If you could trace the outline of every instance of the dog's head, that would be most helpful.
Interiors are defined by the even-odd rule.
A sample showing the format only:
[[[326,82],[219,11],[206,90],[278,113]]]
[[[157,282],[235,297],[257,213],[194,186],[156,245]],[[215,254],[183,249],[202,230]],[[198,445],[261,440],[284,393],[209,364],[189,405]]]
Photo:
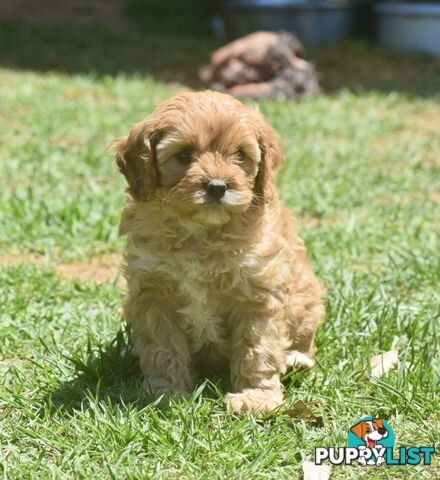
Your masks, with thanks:
[[[159,105],[152,114],[133,128],[128,137],[116,141],[117,152],[115,160],[117,166],[127,179],[129,192],[135,201],[144,202],[154,198],[171,205],[177,213],[203,225],[221,225],[228,222],[233,215],[243,213],[252,206],[270,202],[275,194],[275,174],[282,157],[277,135],[260,114],[247,108],[237,100],[227,95],[208,91],[204,92],[180,94]]]
[[[364,441],[366,445],[370,448],[374,448],[376,446],[376,442],[388,436],[388,430],[384,427],[382,419],[377,418],[370,421],[363,421],[353,426],[350,430],[352,432],[360,439]]]

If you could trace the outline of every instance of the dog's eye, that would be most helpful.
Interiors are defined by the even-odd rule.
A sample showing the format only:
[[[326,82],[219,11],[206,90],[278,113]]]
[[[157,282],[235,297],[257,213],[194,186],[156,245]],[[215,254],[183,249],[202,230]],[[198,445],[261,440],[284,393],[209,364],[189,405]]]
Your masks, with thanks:
[[[234,154],[240,161],[242,161],[246,160],[247,156],[243,149],[240,148],[236,150]]]
[[[366,433],[370,433],[371,432],[370,428],[367,428],[366,431]]]
[[[192,162],[193,158],[193,152],[189,149],[185,149],[179,152],[178,152],[176,156],[181,164],[186,166],[190,164]]]

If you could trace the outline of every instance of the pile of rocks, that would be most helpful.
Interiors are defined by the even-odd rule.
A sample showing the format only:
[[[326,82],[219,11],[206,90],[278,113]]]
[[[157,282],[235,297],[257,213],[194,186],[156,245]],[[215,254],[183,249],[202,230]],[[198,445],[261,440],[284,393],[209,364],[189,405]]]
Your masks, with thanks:
[[[257,99],[266,98],[289,98],[297,100],[303,97],[319,93],[319,84],[314,66],[303,58],[304,54],[303,46],[295,36],[286,32],[256,32],[239,39],[211,53],[211,63],[200,71],[200,78],[210,88],[240,97]]]

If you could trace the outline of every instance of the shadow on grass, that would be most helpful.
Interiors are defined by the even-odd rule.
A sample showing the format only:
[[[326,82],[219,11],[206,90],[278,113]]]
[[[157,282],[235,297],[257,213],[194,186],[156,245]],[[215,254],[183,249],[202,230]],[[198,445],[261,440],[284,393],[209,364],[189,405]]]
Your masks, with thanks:
[[[85,356],[71,355],[65,358],[74,365],[75,372],[72,379],[68,381],[61,381],[42,398],[42,402],[52,414],[58,411],[70,412],[87,409],[92,404],[100,403],[141,410],[148,407],[164,413],[170,411],[172,404],[168,400],[144,387],[138,358],[131,353],[132,344],[129,330],[127,327],[118,331],[114,339],[105,346],[97,346],[88,340]],[[231,385],[228,372],[214,371],[207,368],[199,372],[199,378],[191,394],[191,400],[201,398],[222,403],[224,395],[231,390]],[[300,370],[291,370],[282,377],[283,384],[291,388],[300,387],[303,381],[304,372]],[[287,410],[286,414],[292,417],[292,410]],[[196,361],[199,366],[204,364],[200,363]],[[267,418],[271,417],[270,413]]]
[[[153,400],[142,393],[141,384],[141,374],[137,359],[131,354],[129,346],[130,342],[128,332],[121,329],[110,343],[104,347],[94,345],[88,340],[85,356],[71,355],[65,358],[74,365],[75,372],[72,380],[62,381],[51,391],[45,395],[45,403],[50,405],[51,410],[65,409],[70,410],[81,409],[90,398],[109,401],[118,404],[136,404],[140,402],[145,403]]]
[[[91,401],[97,401],[118,405],[129,406],[141,409],[149,405],[163,411],[170,409],[170,403],[144,388],[142,384],[142,375],[139,365],[139,360],[131,352],[132,346],[129,329],[125,328],[118,331],[114,339],[104,347],[94,345],[88,340],[86,352],[83,358],[77,355],[67,356],[68,361],[72,363],[75,369],[75,374],[72,380],[60,382],[54,389],[45,395],[43,402],[53,412],[61,409],[71,411],[83,409]],[[224,390],[227,382],[221,377],[212,377],[202,380],[196,385],[192,393],[193,397],[203,396],[203,398],[218,399]]]
[[[51,9],[45,0],[41,0],[40,7],[33,6],[32,14],[24,7],[15,9],[14,20],[0,20],[0,66],[8,68],[43,72],[52,71],[74,74],[114,75],[122,73],[127,75],[136,74],[151,76],[160,81],[182,83],[194,88],[201,88],[198,73],[199,68],[208,61],[210,52],[220,44],[209,33],[209,3],[204,0],[113,0],[112,4],[116,9],[110,16],[113,21],[108,22],[108,9],[104,0],[96,2],[84,11],[84,2],[73,1],[71,7],[61,4],[56,15],[51,15]],[[0,16],[5,9],[4,5],[0,11]]]
[[[209,53],[229,40],[213,38],[208,29],[209,17],[206,11],[191,9],[175,0],[169,5],[163,1],[155,10],[150,3],[137,0],[127,0],[128,22],[124,28],[118,29],[94,22],[86,24],[73,21],[48,21],[32,22],[26,19],[19,21],[0,21],[0,67],[43,72],[54,71],[69,74],[92,74],[98,76],[122,74],[149,76],[161,82],[177,82],[194,89],[200,89],[204,87],[198,77],[200,67],[209,62]],[[400,54],[383,51],[367,41],[359,41],[327,49],[309,51],[309,59],[316,65],[323,91],[330,94],[345,88],[359,93],[363,91],[399,92],[418,97],[429,97],[440,95],[440,60],[421,55]]]
[[[123,74],[132,75],[148,75],[159,81],[182,83],[192,88],[201,88],[202,85],[198,78],[198,70],[209,59],[209,52],[217,46],[216,41],[210,37],[200,38],[197,34],[187,33],[180,34],[144,33],[136,29],[124,31],[117,31],[102,25],[87,25],[55,23],[31,23],[23,21],[1,21],[0,26],[0,66],[12,69],[27,70],[42,72],[54,71],[69,74],[92,74],[98,76]]]
[[[361,41],[343,44],[337,47],[311,52],[311,56],[315,61],[323,90],[327,93],[334,93],[341,89],[348,89],[355,92],[376,91],[387,93],[397,92],[416,97],[427,98],[440,95],[440,59],[433,58],[422,54],[406,54],[388,51],[380,48],[367,41]]]

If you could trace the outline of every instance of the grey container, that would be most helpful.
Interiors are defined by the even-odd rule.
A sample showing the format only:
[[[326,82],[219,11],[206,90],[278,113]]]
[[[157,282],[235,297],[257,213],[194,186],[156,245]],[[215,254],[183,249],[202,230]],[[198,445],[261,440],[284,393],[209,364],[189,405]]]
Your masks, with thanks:
[[[377,28],[378,40],[381,46],[387,48],[401,51],[424,52],[440,58],[440,4],[418,3],[386,3],[376,4]]]
[[[314,46],[330,46],[350,38],[366,30],[372,3],[368,0],[317,0],[313,1],[295,0],[224,0],[221,4],[221,10],[227,31],[233,35],[240,36],[258,30],[267,30],[271,31],[284,30],[294,32],[304,44]]]

